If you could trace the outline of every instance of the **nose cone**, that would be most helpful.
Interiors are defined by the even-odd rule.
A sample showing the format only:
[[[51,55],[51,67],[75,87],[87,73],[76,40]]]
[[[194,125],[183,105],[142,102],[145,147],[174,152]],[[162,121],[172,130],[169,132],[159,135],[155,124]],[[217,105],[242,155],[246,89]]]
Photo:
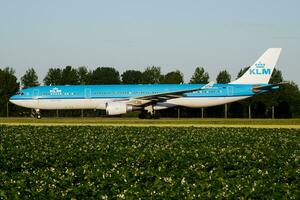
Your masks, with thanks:
[[[9,102],[14,103],[12,104],[16,104],[16,102],[18,98],[18,96],[16,95],[14,95],[10,97]]]

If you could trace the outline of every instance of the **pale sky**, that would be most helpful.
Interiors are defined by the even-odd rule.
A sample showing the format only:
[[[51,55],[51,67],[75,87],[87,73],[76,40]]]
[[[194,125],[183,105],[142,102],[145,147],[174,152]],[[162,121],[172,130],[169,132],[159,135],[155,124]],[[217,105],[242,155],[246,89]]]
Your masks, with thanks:
[[[112,0],[108,1],[96,0],[8,0],[0,0],[0,67],[3,68],[8,66],[14,68],[18,77],[22,76],[28,68],[33,67],[38,73],[40,80],[42,80],[49,68],[71,66],[76,67],[84,65],[92,70],[100,66],[111,66],[122,72],[128,69],[144,70],[148,66],[160,66],[163,73],[179,69],[184,73],[185,81],[189,80],[197,66],[204,67],[209,73],[211,80],[215,80],[218,71],[227,69],[234,79],[240,68],[250,65],[269,47],[282,47],[283,51],[276,68],[281,70],[286,80],[293,81],[300,85],[300,69],[298,64],[300,55],[300,1],[296,0],[224,0],[188,0],[184,1],[174,0]]]

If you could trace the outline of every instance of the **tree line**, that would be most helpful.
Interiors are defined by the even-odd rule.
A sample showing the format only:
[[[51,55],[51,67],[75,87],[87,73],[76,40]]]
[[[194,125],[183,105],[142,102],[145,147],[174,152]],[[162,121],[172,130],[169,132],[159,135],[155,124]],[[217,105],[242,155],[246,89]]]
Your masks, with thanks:
[[[160,67],[156,66],[147,67],[144,71],[134,70],[126,70],[121,74],[113,67],[99,67],[91,71],[87,67],[83,66],[75,68],[71,66],[67,66],[63,68],[50,68],[43,79],[43,84],[39,83],[37,74],[34,68],[29,68],[21,78],[19,83],[15,74],[15,70],[11,68],[0,68],[0,115],[5,116],[9,114],[15,116],[26,111],[26,109],[17,107],[8,103],[9,98],[20,89],[41,85],[79,85],[102,84],[179,84],[184,83],[184,78],[183,73],[177,70],[162,74]],[[275,118],[288,118],[300,116],[300,93],[297,85],[293,82],[283,85],[279,91],[258,95],[246,100],[232,103],[224,106],[218,106],[202,109],[198,109],[180,108],[180,115],[183,117],[241,117],[243,118],[248,117],[265,118],[270,117]],[[204,84],[209,82],[210,77],[203,67],[197,67],[188,83],[199,83]],[[225,69],[218,73],[216,80],[217,83],[229,83],[232,79],[230,74]],[[274,69],[273,73],[269,83],[279,83],[285,81],[280,70]],[[174,117],[179,114],[179,110],[175,108],[160,112],[162,116]],[[61,115],[73,115],[77,115],[79,111],[63,111]],[[241,76],[249,67],[244,67],[237,74],[237,78]]]

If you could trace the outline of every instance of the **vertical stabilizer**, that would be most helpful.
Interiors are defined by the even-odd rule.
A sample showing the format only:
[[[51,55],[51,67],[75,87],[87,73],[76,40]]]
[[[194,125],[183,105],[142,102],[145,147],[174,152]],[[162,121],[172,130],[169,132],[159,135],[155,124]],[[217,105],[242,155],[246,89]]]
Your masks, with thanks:
[[[236,80],[230,83],[231,84],[268,84],[269,81],[280,54],[282,49],[280,48],[269,48],[249,69],[239,78]]]

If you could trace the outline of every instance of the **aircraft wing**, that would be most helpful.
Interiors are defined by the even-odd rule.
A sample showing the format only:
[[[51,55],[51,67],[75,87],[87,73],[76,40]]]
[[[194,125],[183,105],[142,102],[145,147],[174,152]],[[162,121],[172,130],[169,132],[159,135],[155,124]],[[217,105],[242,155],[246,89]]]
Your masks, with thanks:
[[[171,99],[183,97],[185,93],[188,93],[201,90],[205,90],[209,89],[213,87],[214,82],[210,82],[202,87],[193,89],[183,90],[172,91],[154,94],[152,95],[148,95],[136,97],[129,99],[128,104],[139,106],[152,103],[164,101]]]
[[[286,82],[282,82],[280,83],[267,85],[265,86],[254,86],[252,89],[253,92],[259,92],[263,91],[270,90],[278,89],[279,87],[280,86],[288,83]]]

